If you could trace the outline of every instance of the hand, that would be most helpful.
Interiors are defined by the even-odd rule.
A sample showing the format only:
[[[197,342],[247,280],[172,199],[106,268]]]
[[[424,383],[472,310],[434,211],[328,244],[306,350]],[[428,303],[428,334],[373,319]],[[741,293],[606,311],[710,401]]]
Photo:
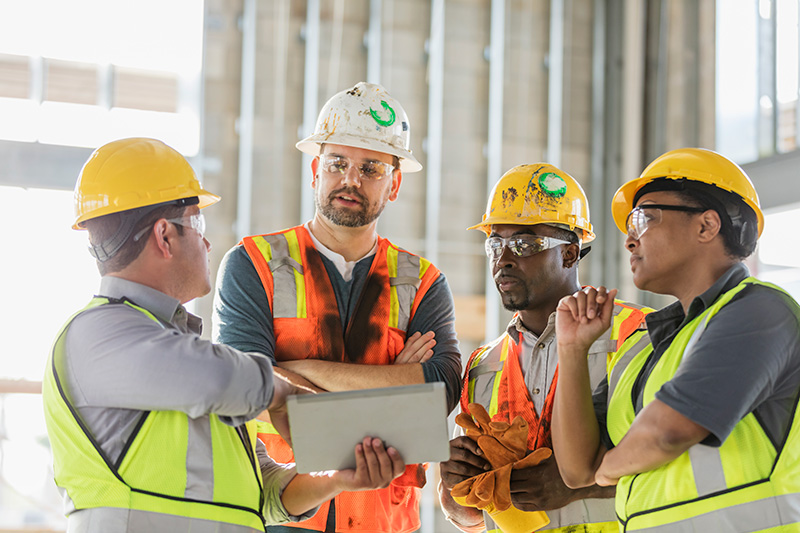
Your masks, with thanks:
[[[465,480],[490,470],[491,466],[484,456],[482,451],[474,440],[466,436],[460,436],[450,441],[450,460],[440,463],[440,470],[442,486],[448,491],[451,491],[454,486]]]
[[[393,364],[400,364],[421,363],[427,361],[434,354],[432,349],[436,344],[433,330],[423,334],[416,332],[408,337],[403,348],[394,360]]]
[[[273,384],[274,388],[273,397],[267,411],[263,411],[257,418],[272,424],[284,440],[291,446],[291,437],[288,416],[288,410],[286,404],[286,398],[290,395],[313,393],[313,391],[305,387],[295,385],[285,377],[277,372],[273,372]]]
[[[576,492],[565,485],[559,473],[555,459],[551,457],[532,467],[513,470],[511,474],[510,489],[512,505],[523,511],[542,511],[558,509],[577,499]]]
[[[558,341],[559,348],[572,348],[578,353],[586,354],[593,343],[610,327],[613,314],[614,297],[618,294],[616,288],[609,291],[604,287],[597,288],[589,287],[561,299],[556,310],[556,337]]]
[[[383,442],[377,438],[365,437],[362,443],[357,444],[355,448],[356,468],[333,472],[332,476],[341,491],[349,491],[372,490],[388,487],[392,480],[404,473],[405,465],[398,451],[392,447],[384,448]]]

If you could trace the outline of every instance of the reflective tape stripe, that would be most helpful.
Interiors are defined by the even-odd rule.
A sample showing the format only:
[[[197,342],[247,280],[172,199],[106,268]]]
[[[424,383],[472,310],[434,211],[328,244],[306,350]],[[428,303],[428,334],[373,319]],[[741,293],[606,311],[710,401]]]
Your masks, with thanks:
[[[697,444],[690,447],[688,451],[698,496],[704,496],[728,488],[725,477],[722,463],[722,459],[718,447],[713,447],[700,444]]]
[[[613,339],[618,339],[621,327],[625,320],[633,313],[633,309],[623,307],[619,305],[614,305],[613,309],[611,333],[610,338]],[[606,351],[616,351],[616,344],[613,349]]]
[[[405,252],[399,251],[389,245],[387,256],[387,260],[389,267],[389,281],[391,289],[391,305],[390,326],[403,330],[407,329],[414,300],[421,282],[420,277],[420,258]]]
[[[296,289],[296,318],[306,318],[306,300],[305,283],[302,270],[294,270],[294,274]],[[288,246],[289,255],[299,264],[302,264],[302,256],[296,230],[292,230],[284,233]]]
[[[67,531],[168,531],[172,533],[251,533],[258,530],[249,527],[222,522],[155,512],[127,509],[104,507],[80,510],[69,515]]]
[[[498,413],[499,407],[499,389],[501,381],[502,373],[503,372],[499,371],[495,373],[492,389],[492,396],[489,404],[488,415],[493,418]],[[500,363],[504,364],[508,356],[509,348],[509,344],[510,344],[508,335],[504,335],[501,350]]]
[[[629,348],[611,370],[608,377],[608,386],[607,403],[610,401],[621,376],[634,357],[645,349],[650,343],[649,334],[645,333],[641,337],[634,345]]]
[[[187,476],[184,496],[189,499],[212,501],[214,495],[213,456],[210,420],[208,415],[194,419],[188,417],[188,428],[186,462],[186,470]]]
[[[492,361],[484,364],[479,367],[472,367],[469,371],[469,379],[470,381],[474,380],[477,376],[488,373],[497,372],[502,372],[504,365],[505,361]]]
[[[397,288],[392,284],[392,280],[397,276],[397,260],[398,250],[390,245],[387,249],[387,268],[390,284],[389,323],[389,327],[397,328],[400,321],[400,306]]]
[[[642,528],[635,527],[636,515],[629,520],[626,531],[634,531],[650,533],[694,533],[698,531],[708,532],[745,533],[764,530],[772,527],[800,523],[800,494],[794,493],[753,501],[719,509],[691,518],[657,526]]]
[[[296,274],[295,264],[299,265],[299,261],[293,260],[289,254],[289,245],[284,234],[254,238],[258,245],[258,240],[262,239],[267,242],[270,248],[270,257],[265,256],[268,262],[273,279],[273,318],[298,318],[297,307],[298,293],[295,272]],[[259,249],[263,251],[260,245]]]
[[[703,320],[701,324],[700,323],[692,334],[686,346],[683,351],[683,356],[682,360],[686,360],[693,352],[693,348],[700,338],[706,329],[707,325],[712,313],[707,313]]]

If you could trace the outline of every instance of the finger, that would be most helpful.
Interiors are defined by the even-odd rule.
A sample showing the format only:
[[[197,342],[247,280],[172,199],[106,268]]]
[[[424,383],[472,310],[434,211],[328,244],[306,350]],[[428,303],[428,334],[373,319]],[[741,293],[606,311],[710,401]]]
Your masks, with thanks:
[[[383,443],[380,439],[374,438],[372,440],[372,446],[378,461],[378,472],[380,480],[388,485],[388,484],[393,478],[393,467],[392,462],[384,447]]]
[[[379,476],[380,466],[372,444],[372,437],[365,437],[362,442],[365,459],[365,473],[371,485],[373,485]]]
[[[405,469],[405,464],[403,459],[399,451],[392,447],[388,447],[386,450],[389,457],[391,461],[392,467],[392,479],[395,479],[401,475],[402,475]]]
[[[579,317],[577,314],[577,304],[574,295],[570,295],[565,297],[560,300],[557,310],[562,311],[568,312],[572,316],[573,320],[578,321]]]
[[[586,316],[588,320],[592,320],[597,316],[598,312],[598,308],[597,299],[598,291],[592,287],[587,287],[584,292],[586,296]]]
[[[604,303],[602,309],[602,317],[604,322],[610,322],[611,318],[613,314],[614,300],[618,291],[617,289],[613,289],[608,292],[607,299]]]
[[[359,481],[368,476],[367,466],[366,459],[364,453],[364,446],[360,443],[355,446],[355,458],[356,462],[355,473],[355,478]]]
[[[582,321],[586,315],[586,302],[587,296],[585,292],[581,291],[575,293],[574,297],[576,308],[576,314],[578,319]]]

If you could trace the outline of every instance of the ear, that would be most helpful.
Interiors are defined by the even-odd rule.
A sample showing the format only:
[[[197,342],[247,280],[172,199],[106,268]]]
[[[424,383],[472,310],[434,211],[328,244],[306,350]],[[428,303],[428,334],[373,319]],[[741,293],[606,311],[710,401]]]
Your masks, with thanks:
[[[569,269],[576,265],[580,257],[580,245],[576,243],[571,243],[565,247],[562,256],[563,266],[565,269]]]
[[[169,259],[173,257],[172,245],[177,235],[176,228],[165,220],[167,219],[160,219],[154,224],[153,231],[153,238],[157,252],[156,252],[159,257],[165,259]]]
[[[312,188],[316,188],[316,183],[320,161],[319,160],[319,156],[315,156],[311,162],[312,176]]]
[[[402,173],[399,169],[393,170],[392,184],[391,191],[389,197],[389,201],[394,201],[397,199],[400,187],[402,180]]]
[[[721,221],[719,213],[712,209],[710,209],[700,214],[698,218],[700,226],[697,235],[699,242],[704,243],[710,242],[720,233],[721,227]]]

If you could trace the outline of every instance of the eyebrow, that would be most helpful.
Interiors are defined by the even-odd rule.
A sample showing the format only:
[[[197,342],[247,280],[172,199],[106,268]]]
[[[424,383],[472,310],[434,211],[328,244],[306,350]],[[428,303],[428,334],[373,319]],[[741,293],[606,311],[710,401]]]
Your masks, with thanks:
[[[393,163],[389,163],[373,158],[366,158],[359,161],[362,163],[382,163],[386,164],[393,165]],[[354,159],[349,157],[345,155],[334,152],[330,152],[322,155],[338,157],[351,159],[355,161]]]

